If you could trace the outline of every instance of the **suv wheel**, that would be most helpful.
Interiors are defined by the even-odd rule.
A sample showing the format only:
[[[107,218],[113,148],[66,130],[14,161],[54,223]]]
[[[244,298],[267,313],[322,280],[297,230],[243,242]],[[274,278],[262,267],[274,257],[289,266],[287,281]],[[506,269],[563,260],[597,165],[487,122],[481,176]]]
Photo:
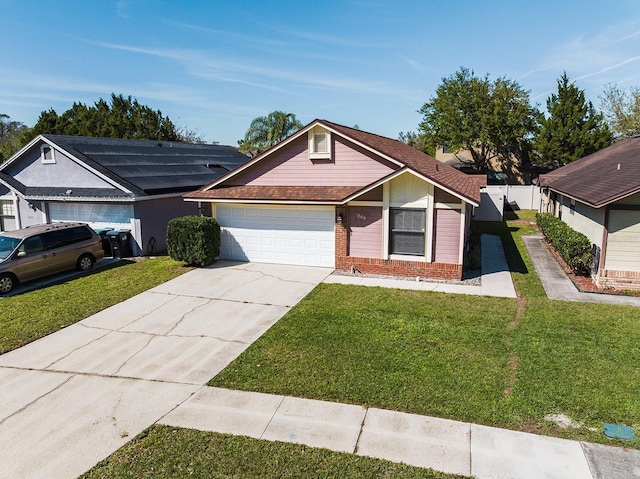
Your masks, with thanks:
[[[5,294],[10,292],[13,288],[15,286],[16,282],[14,278],[11,274],[3,274],[1,275],[0,276],[0,293],[1,293]]]
[[[77,269],[81,271],[86,271],[90,270],[93,266],[94,264],[94,260],[90,255],[86,254],[80,257],[77,262]]]

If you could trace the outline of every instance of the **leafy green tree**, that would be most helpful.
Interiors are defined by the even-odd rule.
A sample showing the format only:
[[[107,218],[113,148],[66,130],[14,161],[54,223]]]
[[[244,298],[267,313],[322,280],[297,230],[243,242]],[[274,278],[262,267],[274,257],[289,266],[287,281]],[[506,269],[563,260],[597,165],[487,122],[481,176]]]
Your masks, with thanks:
[[[540,127],[533,140],[533,147],[541,163],[556,168],[570,163],[612,144],[612,134],[601,113],[596,112],[591,102],[585,100],[584,91],[579,89],[574,83],[570,82],[565,72],[558,81],[557,92],[551,95],[547,100],[548,117],[540,117]]]
[[[640,134],[640,86],[631,87],[628,92],[619,88],[615,85],[607,85],[601,98],[601,107],[615,137],[619,139]]]
[[[503,77],[490,81],[488,75],[482,78],[475,75],[474,72],[462,67],[459,71],[443,79],[434,96],[418,110],[424,117],[419,127],[425,139],[425,151],[433,151],[440,146],[447,145],[452,151],[469,150],[475,169],[481,172],[489,171],[492,159],[503,165],[509,164],[515,159],[522,160],[528,149],[528,139],[535,129],[535,119],[538,113],[529,103],[529,93],[516,82]]]
[[[435,149],[430,149],[431,145],[428,145],[426,136],[422,133],[418,133],[411,131],[405,132],[400,132],[398,138],[399,140],[417,150],[422,151],[431,155],[435,155]]]
[[[23,145],[39,134],[51,134],[132,139],[143,139],[173,141],[201,142],[200,137],[185,129],[179,130],[168,117],[162,115],[161,110],[156,110],[141,104],[130,96],[112,94],[110,104],[101,98],[91,106],[80,103],[74,103],[71,108],[59,115],[54,109],[42,112],[30,135],[24,139]]]
[[[248,153],[254,156],[278,143],[297,131],[304,126],[297,119],[295,114],[276,110],[265,116],[257,117],[251,123],[243,139],[238,141],[240,151],[244,153]]]
[[[19,150],[21,144],[20,142],[21,136],[25,134],[29,129],[27,126],[20,122],[16,121],[11,121],[9,116],[5,114],[0,114],[0,163],[6,160]]]

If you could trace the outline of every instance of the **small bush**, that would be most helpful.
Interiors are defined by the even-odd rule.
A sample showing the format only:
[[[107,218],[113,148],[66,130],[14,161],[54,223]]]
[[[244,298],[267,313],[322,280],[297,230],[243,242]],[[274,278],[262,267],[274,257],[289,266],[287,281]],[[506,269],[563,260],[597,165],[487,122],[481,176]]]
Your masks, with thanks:
[[[591,242],[585,235],[574,230],[561,220],[550,213],[538,213],[535,220],[547,239],[560,254],[568,265],[577,273],[586,274],[590,272],[590,263],[592,258],[591,247]]]
[[[167,242],[168,254],[172,259],[185,262],[189,265],[204,267],[214,263],[220,252],[220,228],[216,220],[210,217],[185,216],[172,219],[167,225]]]

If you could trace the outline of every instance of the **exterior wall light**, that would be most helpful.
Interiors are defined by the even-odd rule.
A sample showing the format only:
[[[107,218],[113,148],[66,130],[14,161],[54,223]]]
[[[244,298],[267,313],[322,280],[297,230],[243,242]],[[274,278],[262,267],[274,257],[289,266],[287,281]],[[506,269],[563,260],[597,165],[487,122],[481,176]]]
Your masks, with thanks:
[[[340,225],[343,223],[343,213],[338,213],[337,217],[336,218],[336,223]]]

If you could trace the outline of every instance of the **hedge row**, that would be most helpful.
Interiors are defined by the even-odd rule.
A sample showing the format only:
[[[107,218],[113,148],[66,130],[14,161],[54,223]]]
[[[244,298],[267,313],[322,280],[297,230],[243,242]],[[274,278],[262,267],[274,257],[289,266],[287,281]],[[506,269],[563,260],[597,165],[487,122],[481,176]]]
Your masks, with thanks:
[[[184,262],[190,265],[203,267],[214,263],[220,252],[220,228],[216,220],[210,217],[184,216],[170,220],[167,227],[167,247],[169,256],[175,260]]]
[[[590,264],[592,257],[590,240],[583,234],[574,230],[564,222],[550,213],[536,213],[536,222],[547,239],[560,254],[568,265],[577,273],[582,274],[589,274],[590,270]]]

